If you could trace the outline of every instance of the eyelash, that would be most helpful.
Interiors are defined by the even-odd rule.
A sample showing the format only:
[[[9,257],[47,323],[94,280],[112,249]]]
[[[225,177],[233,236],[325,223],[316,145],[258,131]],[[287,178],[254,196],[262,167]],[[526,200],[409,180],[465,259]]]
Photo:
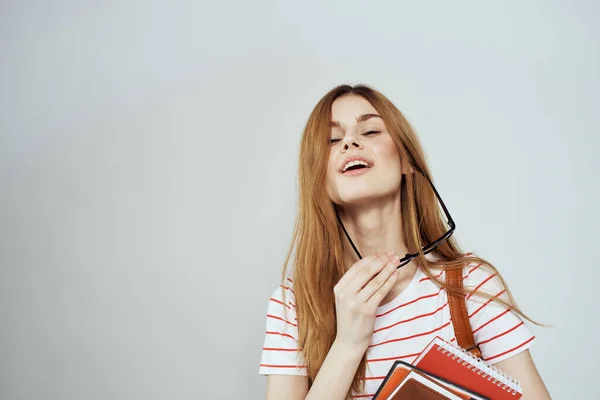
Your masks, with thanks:
[[[381,132],[380,131],[372,130],[367,132],[366,132],[362,135],[365,136],[372,136],[377,134]],[[341,140],[340,138],[332,138],[329,140],[330,144],[334,144]]]

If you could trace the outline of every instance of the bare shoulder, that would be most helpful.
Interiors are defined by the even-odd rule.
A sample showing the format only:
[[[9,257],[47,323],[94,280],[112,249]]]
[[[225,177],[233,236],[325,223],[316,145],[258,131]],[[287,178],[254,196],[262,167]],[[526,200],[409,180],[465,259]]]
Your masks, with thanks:
[[[523,390],[523,399],[541,399],[546,400],[551,398],[549,393],[535,365],[529,350],[526,350],[518,354],[495,364],[495,367],[503,371],[520,382]]]
[[[268,375],[267,377],[266,400],[276,400],[283,399],[296,400],[305,399],[308,393],[308,377],[299,375]]]

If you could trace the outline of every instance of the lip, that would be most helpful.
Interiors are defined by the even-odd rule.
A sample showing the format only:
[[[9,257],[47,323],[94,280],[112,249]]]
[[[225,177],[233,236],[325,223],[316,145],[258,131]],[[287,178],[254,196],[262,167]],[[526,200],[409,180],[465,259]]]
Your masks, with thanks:
[[[370,168],[359,168],[361,169],[351,170],[341,174],[345,176],[345,177],[349,177],[361,175],[369,172],[370,170]]]
[[[348,171],[347,173],[344,173],[343,169],[346,164],[353,161],[357,161],[359,160],[367,163],[370,167],[368,168],[363,168],[367,170],[373,167],[373,162],[366,158],[361,156],[350,156],[345,159],[341,164],[338,171],[342,174],[346,175],[350,173],[351,172],[355,172],[360,171],[364,172],[363,169],[356,170],[352,171]]]

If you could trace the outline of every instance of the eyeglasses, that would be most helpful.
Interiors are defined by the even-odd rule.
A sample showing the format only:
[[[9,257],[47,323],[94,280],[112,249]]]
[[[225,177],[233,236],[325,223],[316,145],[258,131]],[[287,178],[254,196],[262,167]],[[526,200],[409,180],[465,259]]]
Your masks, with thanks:
[[[413,168],[423,175],[430,184],[443,210],[448,221],[449,230],[440,237],[422,248],[423,253],[426,254],[430,253],[444,243],[453,233],[456,227],[455,223],[447,209],[438,192],[428,176],[417,168]],[[363,258],[349,236],[336,210],[336,216],[348,240],[359,258],[359,260]],[[413,259],[417,257],[420,253],[407,253],[400,261],[398,268],[399,268],[407,264]]]

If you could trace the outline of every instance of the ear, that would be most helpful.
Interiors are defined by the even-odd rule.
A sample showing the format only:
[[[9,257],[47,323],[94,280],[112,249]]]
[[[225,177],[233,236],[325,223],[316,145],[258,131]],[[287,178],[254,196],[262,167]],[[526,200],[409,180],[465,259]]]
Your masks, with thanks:
[[[415,171],[411,165],[405,165],[402,169],[402,174],[407,174],[407,170],[411,171],[410,172],[410,174],[414,174]]]

